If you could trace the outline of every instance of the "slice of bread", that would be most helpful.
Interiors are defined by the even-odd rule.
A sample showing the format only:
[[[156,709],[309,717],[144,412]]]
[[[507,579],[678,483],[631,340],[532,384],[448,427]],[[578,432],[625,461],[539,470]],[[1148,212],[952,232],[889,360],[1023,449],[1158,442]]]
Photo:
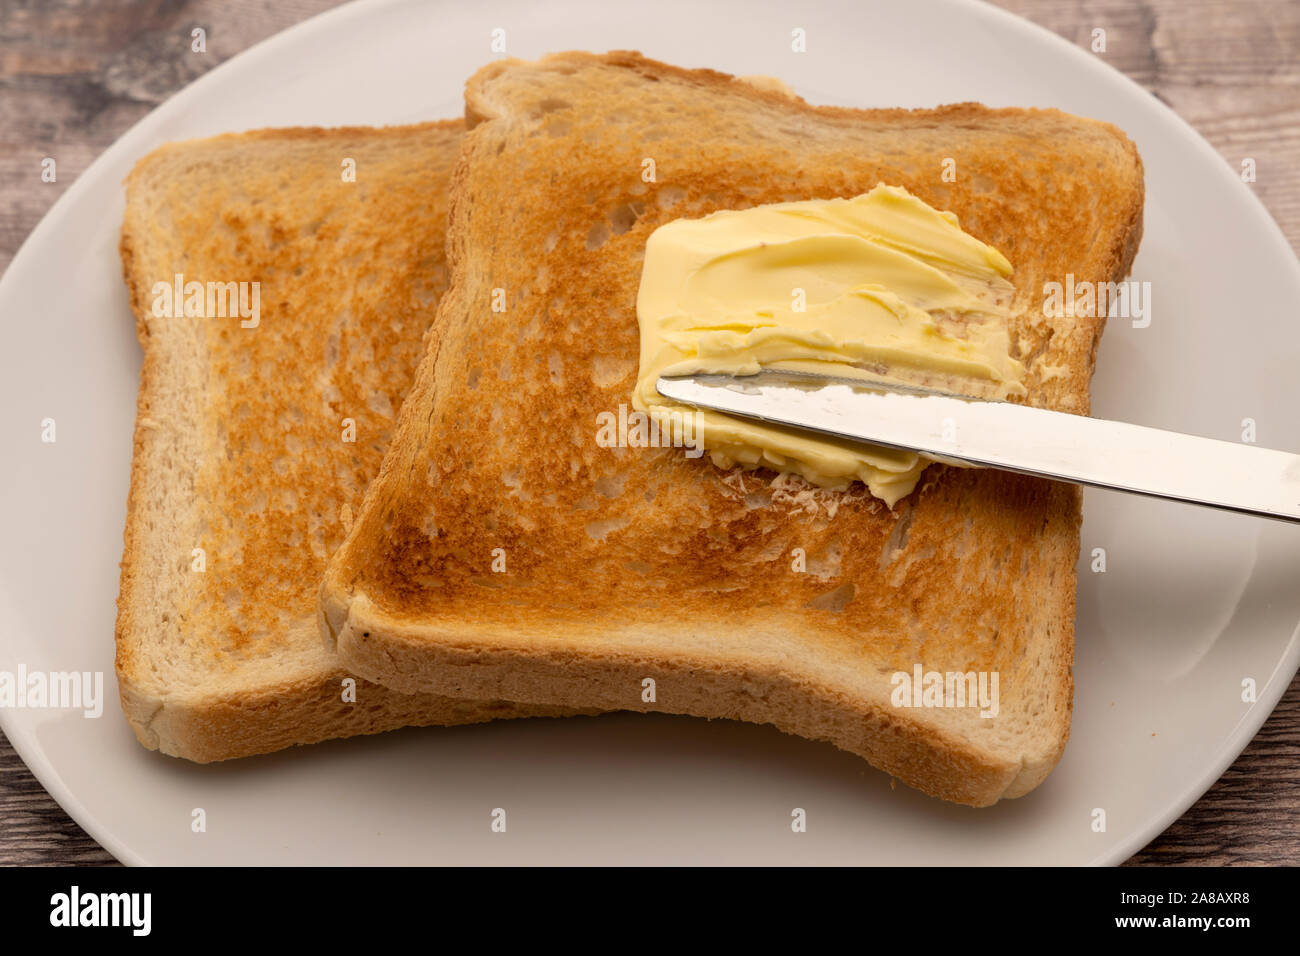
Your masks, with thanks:
[[[338,544],[387,445],[395,416],[423,350],[422,337],[448,281],[444,252],[448,183],[464,133],[459,121],[399,128],[266,130],[165,146],[140,161],[129,178],[120,252],[144,353],[118,607],[116,664],[123,709],[141,744],[202,763],[411,724],[459,724],[526,712],[511,704],[403,694],[361,681],[349,695],[345,673],[320,641],[315,598],[327,555]],[[247,318],[170,316],[155,283],[173,286],[177,273],[187,282],[246,283]],[[258,322],[252,324],[252,283],[258,283]],[[345,441],[345,418],[354,421],[355,441]]]
[[[1049,110],[989,109],[972,103],[919,111],[824,108],[714,72],[680,69],[620,52],[558,54],[535,63],[499,62],[479,71],[467,85],[469,136],[453,184],[449,242],[452,282],[382,470],[344,544],[329,563],[322,591],[323,620],[345,666],[395,689],[744,719],[836,744],[924,792],[976,807],[1031,791],[1056,765],[1069,734],[1080,495],[1076,487],[1001,472],[931,466],[917,490],[889,510],[861,488],[829,492],[771,472],[727,471],[673,448],[601,447],[598,416],[629,404],[638,361],[637,293],[646,238],[662,222],[770,202],[856,196],[883,182],[904,187],[933,206],[955,212],[965,230],[1003,252],[1015,267],[1012,338],[1033,404],[1084,414],[1102,318],[1044,316],[1045,281],[1117,281],[1127,274],[1141,235],[1143,170],[1133,143],[1111,126]],[[986,719],[976,707],[895,706],[934,700],[900,698],[897,675],[998,675],[999,713]]]

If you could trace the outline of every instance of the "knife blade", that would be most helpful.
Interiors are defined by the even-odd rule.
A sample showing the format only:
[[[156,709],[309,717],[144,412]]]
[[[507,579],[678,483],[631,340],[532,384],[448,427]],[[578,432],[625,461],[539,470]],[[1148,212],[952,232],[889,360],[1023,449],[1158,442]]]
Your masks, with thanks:
[[[748,376],[706,375],[658,378],[658,393],[682,404],[877,445],[915,451],[941,461],[1006,470],[1080,484],[1198,504],[1241,513],[1300,523],[1300,455],[1139,425],[1088,417],[1002,401],[975,399],[941,391],[874,380],[843,379],[771,370]]]

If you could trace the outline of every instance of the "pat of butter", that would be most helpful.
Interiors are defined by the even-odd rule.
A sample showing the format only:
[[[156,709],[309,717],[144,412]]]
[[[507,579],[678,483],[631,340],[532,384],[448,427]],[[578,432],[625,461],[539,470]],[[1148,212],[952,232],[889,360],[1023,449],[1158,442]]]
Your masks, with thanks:
[[[632,405],[667,427],[690,411],[657,394],[658,376],[703,373],[748,374],[763,368],[812,371],[837,376],[865,376],[940,387],[977,397],[998,398],[1024,394],[1024,366],[1011,356],[1007,309],[1015,290],[1007,279],[1013,267],[998,251],[963,232],[954,214],[935,210],[902,188],[881,185],[856,198],[780,203],[667,223],[649,236],[637,304],[641,340],[639,376]],[[890,506],[913,489],[929,460],[914,453],[829,439],[705,410],[695,418],[698,438],[718,466],[765,467],[796,474],[823,487],[843,488],[858,479]]]

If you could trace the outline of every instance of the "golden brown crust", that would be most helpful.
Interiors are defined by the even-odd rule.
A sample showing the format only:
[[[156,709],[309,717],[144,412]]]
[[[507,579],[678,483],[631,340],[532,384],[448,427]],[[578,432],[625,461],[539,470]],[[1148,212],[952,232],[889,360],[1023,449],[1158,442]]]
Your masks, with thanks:
[[[330,673],[322,670],[312,675],[274,683],[251,683],[225,695],[185,696],[160,702],[124,684],[123,705],[132,728],[143,745],[199,764],[276,752],[289,747],[410,727],[467,725],[498,719],[591,714],[597,711],[446,697],[432,694],[401,694],[356,678],[356,702],[343,701],[343,680],[350,676],[340,670]]]
[[[1115,281],[1127,274],[1140,234],[1143,172],[1134,147],[1115,127],[1049,110],[991,110],[972,103],[921,111],[816,108],[711,71],[685,71],[622,52],[603,57],[580,53],[488,66],[467,85],[467,117],[473,127],[453,179],[449,253],[454,278],[383,468],[322,586],[322,612],[345,665],[390,687],[533,701],[738,717],[833,741],[927,792],[977,806],[1029,791],[1054,767],[1069,735],[1078,489],[1004,473],[934,467],[894,513],[859,493],[790,493],[772,474],[726,473],[671,449],[607,449],[595,444],[596,415],[628,402],[638,354],[635,299],[645,238],[673,218],[776,201],[856,195],[882,181],[903,186],[937,207],[954,210],[966,230],[1002,250],[1017,268],[1013,338],[1028,369],[1029,402],[1082,414],[1102,319],[1045,317],[1041,308],[1046,281]],[[1004,713],[985,722],[970,712],[905,710],[889,705],[889,675],[920,664],[928,670],[998,671]],[[508,313],[489,309],[496,288],[508,291]],[[655,702],[640,699],[645,676],[659,682]],[[492,573],[493,548],[506,555],[507,574]],[[645,158],[655,160],[656,181],[642,181]],[[812,572],[791,572],[796,547]],[[947,159],[955,160],[956,181],[941,178]]]

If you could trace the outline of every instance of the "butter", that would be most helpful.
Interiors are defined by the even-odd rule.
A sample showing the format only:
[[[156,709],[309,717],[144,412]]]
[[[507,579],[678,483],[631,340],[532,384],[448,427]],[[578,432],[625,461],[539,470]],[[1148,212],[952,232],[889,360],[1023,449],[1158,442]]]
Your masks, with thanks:
[[[962,231],[953,213],[937,211],[901,188],[882,185],[856,198],[780,203],[667,223],[649,236],[637,304],[640,333],[640,369],[632,405],[665,424],[691,411],[657,394],[658,376],[703,373],[752,374],[764,368],[804,371],[843,377],[867,377],[942,388],[985,399],[1024,395],[1024,366],[1011,356],[1008,325],[1012,266],[998,251]],[[702,410],[696,419],[697,435],[717,466],[765,467],[798,475],[819,486],[844,489],[857,479],[890,507],[913,489],[930,460],[914,453],[842,441]]]

